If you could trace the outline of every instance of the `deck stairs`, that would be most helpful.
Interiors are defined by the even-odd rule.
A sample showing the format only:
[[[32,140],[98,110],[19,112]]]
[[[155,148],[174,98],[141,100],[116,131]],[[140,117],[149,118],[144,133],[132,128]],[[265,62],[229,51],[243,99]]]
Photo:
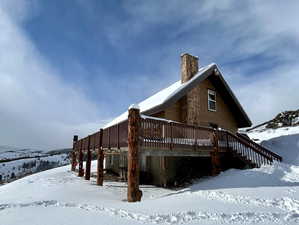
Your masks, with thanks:
[[[226,145],[227,149],[228,150],[237,158],[246,163],[249,167],[254,168],[259,167],[266,164],[271,164],[275,161],[279,161],[278,162],[282,161],[282,157],[277,154],[247,138],[240,134],[234,134],[228,131],[223,131],[221,132],[225,132],[226,141],[227,141]]]

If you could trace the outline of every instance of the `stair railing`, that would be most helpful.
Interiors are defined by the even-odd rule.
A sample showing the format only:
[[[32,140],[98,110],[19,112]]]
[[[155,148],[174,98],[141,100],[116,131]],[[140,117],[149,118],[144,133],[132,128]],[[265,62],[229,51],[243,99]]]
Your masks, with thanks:
[[[242,137],[235,135],[228,131],[221,131],[226,133],[227,137],[228,149],[238,154],[240,158],[249,162],[253,165],[253,166],[258,167],[264,164],[272,164],[273,161],[281,161],[282,159],[280,156],[255,143],[252,141]]]
[[[263,146],[251,140],[246,138],[238,133],[237,132],[237,136],[241,139],[245,141],[249,141],[247,142],[253,147],[257,149],[267,155],[271,158],[272,158],[273,161],[282,161],[282,157],[275,153],[269,150]]]

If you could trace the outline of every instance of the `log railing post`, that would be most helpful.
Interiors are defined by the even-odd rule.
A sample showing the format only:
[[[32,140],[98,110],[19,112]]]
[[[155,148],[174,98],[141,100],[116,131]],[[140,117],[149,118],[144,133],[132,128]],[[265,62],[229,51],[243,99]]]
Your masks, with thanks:
[[[110,138],[111,140],[110,131],[110,126],[108,129],[108,149],[111,149],[111,145],[110,140],[111,142]]]
[[[174,149],[173,148],[173,124],[174,123],[170,122],[170,150]]]
[[[89,135],[88,137],[87,153],[86,165],[85,180],[90,180],[91,168],[91,156],[90,141],[91,137]]]
[[[117,149],[120,149],[120,140],[119,133],[120,131],[119,124],[117,124]]]
[[[211,154],[212,170],[212,175],[214,176],[218,175],[221,171],[221,161],[219,152],[218,139],[217,130],[214,130],[212,134],[212,137],[213,149],[210,154]]]
[[[79,170],[78,175],[79,177],[83,177],[84,176],[83,161],[83,139],[79,142],[81,142],[80,144],[79,155],[78,159],[79,163]]]
[[[133,202],[140,201],[142,196],[142,192],[139,188],[139,159],[138,155],[139,150],[140,124],[140,111],[137,106],[132,106],[129,108],[128,117],[128,187],[127,194],[128,202]]]
[[[76,162],[77,164],[76,160],[76,156],[77,152],[76,154],[76,149],[79,149],[75,147],[77,147],[76,144],[78,140],[78,135],[74,135],[73,140],[73,149],[71,153],[71,171],[75,171],[76,167]]]
[[[104,171],[103,164],[104,158],[104,154],[102,146],[103,142],[103,129],[100,129],[99,138],[99,145],[97,155],[97,185],[102,186],[103,186]]]

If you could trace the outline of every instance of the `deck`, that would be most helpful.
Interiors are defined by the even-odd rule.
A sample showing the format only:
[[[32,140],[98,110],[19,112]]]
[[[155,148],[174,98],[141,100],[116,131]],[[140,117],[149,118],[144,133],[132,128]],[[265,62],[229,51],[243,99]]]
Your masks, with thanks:
[[[241,135],[235,134],[223,129],[215,129],[206,127],[189,125],[172,121],[168,121],[157,118],[144,118],[140,115],[138,110],[132,109],[127,120],[106,128],[79,140],[76,136],[74,137],[72,157],[72,170],[75,171],[77,163],[79,164],[79,176],[84,176],[83,162],[84,154],[86,154],[86,166],[85,179],[90,179],[90,175],[91,153],[97,153],[98,157],[98,168],[97,183],[102,186],[103,180],[103,165],[104,155],[113,154],[126,154],[128,165],[128,194],[130,191],[131,201],[137,201],[141,198],[138,187],[138,174],[139,168],[138,163],[140,157],[152,156],[211,157],[213,170],[213,174],[218,174],[221,170],[221,153],[229,152],[251,167],[259,167],[264,164],[270,164],[274,161],[283,161],[280,156],[261,146]]]

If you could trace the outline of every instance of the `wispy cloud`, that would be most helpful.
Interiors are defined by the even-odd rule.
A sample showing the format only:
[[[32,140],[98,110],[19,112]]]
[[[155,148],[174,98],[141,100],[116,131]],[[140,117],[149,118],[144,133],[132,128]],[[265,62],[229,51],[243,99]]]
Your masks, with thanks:
[[[148,1],[144,2],[126,1],[125,6],[126,10],[132,15],[131,19],[139,23],[138,29],[133,30],[137,36],[146,32],[152,26],[162,26],[162,30],[175,23],[175,29],[167,30],[166,35],[170,42],[159,48],[155,54],[159,56],[162,52],[166,57],[159,66],[161,68],[160,73],[166,75],[169,79],[178,68],[176,59],[179,52],[186,51],[198,55],[203,64],[209,63],[213,61],[219,64],[229,82],[252,119],[254,123],[269,119],[277,113],[283,110],[299,108],[299,94],[296,90],[299,81],[298,70],[299,44],[298,39],[299,27],[299,2],[295,1],[282,2],[260,1],[231,1],[188,1],[188,3],[180,1],[174,1],[170,4],[159,1]]]
[[[229,83],[252,120],[256,123],[270,118],[280,111],[299,107],[298,74],[299,43],[298,39],[299,31],[299,1],[278,2],[253,0],[249,1],[230,0],[226,1],[192,0],[188,1],[174,0],[170,2],[157,0],[147,1],[128,0],[114,5],[106,2],[77,0],[67,8],[67,17],[60,18],[58,13],[53,16],[53,12],[47,12],[43,2],[36,0],[19,1],[15,0],[1,0],[0,5],[0,118],[1,128],[0,143],[24,146],[55,148],[68,145],[73,134],[85,135],[90,131],[96,131],[103,122],[123,111],[132,103],[140,101],[179,79],[180,52],[189,52],[199,56],[201,65],[215,62],[219,65]],[[50,27],[55,41],[63,39],[61,46],[48,40],[42,43],[49,49],[48,45],[59,51],[55,57],[55,50],[50,55],[40,50],[26,29],[27,21],[33,21],[43,11],[42,19],[49,17],[47,23]],[[62,21],[61,30],[52,29],[58,27],[57,21]],[[46,37],[40,33],[35,32],[37,37]],[[50,61],[51,57],[62,59]],[[39,29],[44,25],[38,22]],[[50,23],[55,16],[55,22]],[[63,58],[58,54],[65,54]]]
[[[14,18],[18,17],[18,13],[11,12],[1,5],[0,10],[0,27],[1,31],[0,42],[0,110],[1,114],[0,119],[1,128],[0,143],[5,144],[33,147],[46,148],[66,147],[71,145],[71,139],[73,134],[86,135],[89,131],[99,129],[103,121],[99,121],[100,114],[96,105],[92,102],[80,91],[80,87],[73,86],[61,80],[58,73],[52,68],[47,63],[36,49],[21,27]],[[23,16],[27,13],[22,12]]]

